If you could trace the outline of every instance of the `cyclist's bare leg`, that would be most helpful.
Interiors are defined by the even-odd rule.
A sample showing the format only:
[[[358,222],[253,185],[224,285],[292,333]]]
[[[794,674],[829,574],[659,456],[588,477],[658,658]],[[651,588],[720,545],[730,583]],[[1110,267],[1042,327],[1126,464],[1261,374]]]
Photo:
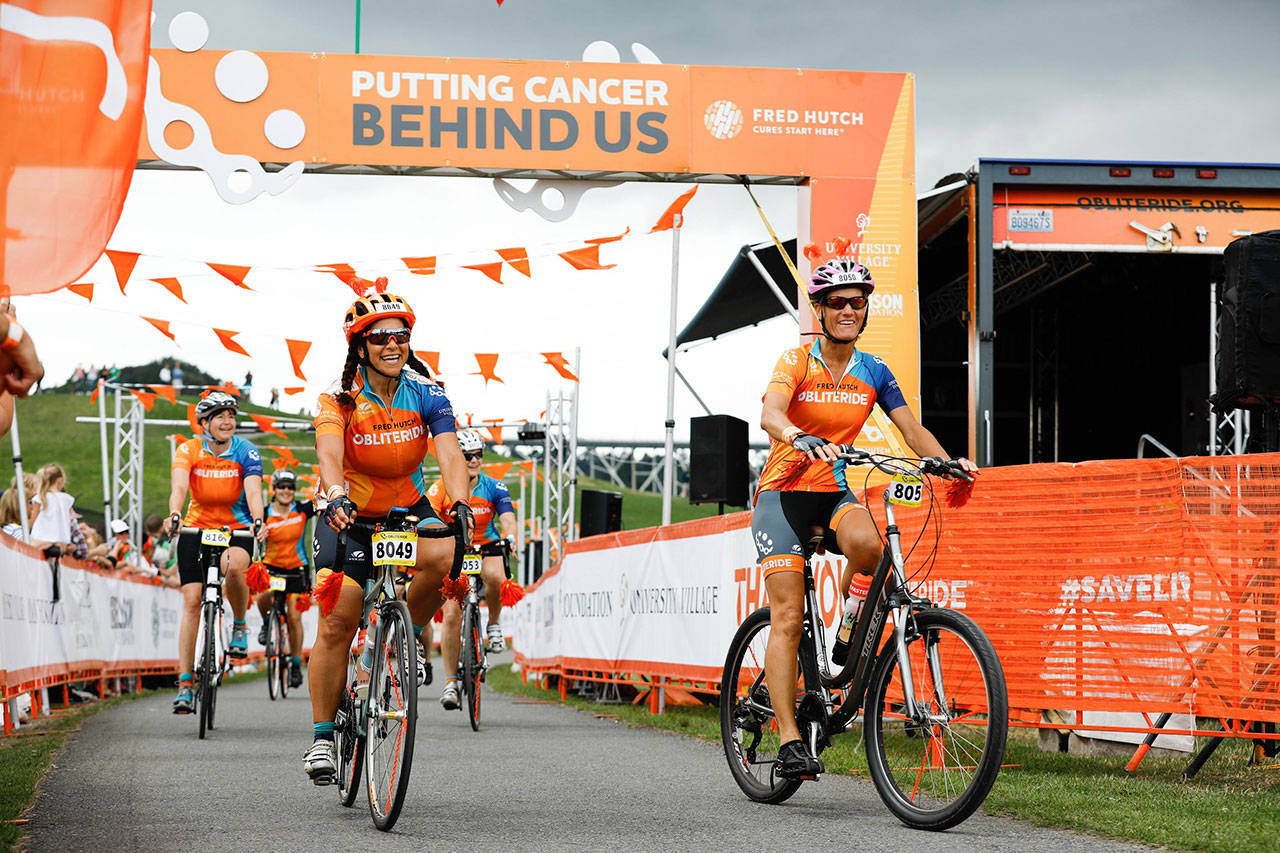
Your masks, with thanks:
[[[445,602],[443,609],[443,625],[441,637],[441,657],[446,679],[456,678],[457,674],[461,642],[461,632],[462,612],[460,607],[453,599]]]
[[[363,596],[361,590],[353,584],[343,582],[335,608],[327,616],[322,614],[310,661],[309,687],[313,711],[313,721],[322,723],[333,721],[346,683],[346,674],[349,651],[359,623]]]
[[[222,567],[225,574],[224,587],[224,595],[232,610],[235,620],[244,620],[251,594],[245,579],[245,573],[250,561],[249,553],[240,547],[231,547],[226,550],[222,559]]]
[[[268,590],[258,594],[255,600],[258,610],[264,620],[267,618],[274,593],[273,591]]]
[[[193,582],[182,585],[183,609],[179,637],[179,673],[193,673],[195,648],[199,626],[202,601],[203,583]]]
[[[855,573],[868,575],[873,574],[883,552],[883,546],[876,526],[870,512],[859,506],[846,511],[838,522],[835,533],[838,546],[846,559],[840,590],[843,600]]]
[[[800,738],[794,714],[794,701],[798,680],[797,651],[802,630],[804,606],[804,587],[803,574],[792,571],[774,571],[765,580],[770,608],[770,633],[765,655],[766,681],[782,743]],[[779,696],[785,700],[779,704]]]
[[[301,657],[304,647],[304,637],[301,614],[297,608],[296,598],[291,595],[286,608],[286,618],[291,657]]]
[[[485,598],[488,611],[488,620],[492,622],[500,621],[502,606],[500,598],[500,590],[502,582],[506,579],[503,558],[499,556],[485,556],[482,562],[482,577],[485,583]]]
[[[427,622],[423,627],[420,638],[424,654],[424,660],[429,661],[431,656],[433,641],[433,628],[434,620]]]

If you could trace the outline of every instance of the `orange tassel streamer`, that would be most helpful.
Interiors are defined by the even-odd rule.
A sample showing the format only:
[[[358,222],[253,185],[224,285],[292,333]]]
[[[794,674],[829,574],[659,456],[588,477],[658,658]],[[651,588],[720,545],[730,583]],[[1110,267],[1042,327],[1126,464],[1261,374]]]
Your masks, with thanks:
[[[452,599],[460,605],[462,604],[469,589],[469,583],[467,579],[463,577],[453,578],[453,579],[446,577],[441,587],[441,593],[446,600]]]
[[[327,616],[336,606],[345,577],[345,572],[334,572],[330,569],[322,569],[317,576],[317,581],[312,596],[314,600],[319,606],[321,614]]]
[[[522,600],[525,594],[524,588],[513,580],[507,579],[502,582],[500,589],[500,602],[503,607],[510,607],[515,605]]]
[[[269,573],[262,562],[254,562],[248,568],[245,575],[245,579],[251,593],[255,596],[269,589],[270,585],[270,577]]]
[[[954,480],[948,486],[946,498],[949,507],[956,508],[963,506],[966,504],[972,492],[975,482],[976,481]]]
[[[307,612],[311,608],[313,601],[311,593],[303,593],[295,595],[295,606],[299,614]]]

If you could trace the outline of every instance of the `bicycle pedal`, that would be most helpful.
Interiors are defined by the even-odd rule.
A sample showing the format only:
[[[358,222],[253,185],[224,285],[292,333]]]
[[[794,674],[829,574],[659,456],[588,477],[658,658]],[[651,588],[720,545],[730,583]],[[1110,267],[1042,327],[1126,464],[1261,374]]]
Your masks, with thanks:
[[[336,783],[336,776],[331,774],[317,774],[316,776],[312,776],[311,779],[314,786],[328,786]]]
[[[814,775],[804,775],[796,777],[798,780],[805,781],[820,781],[820,774],[816,774]]]

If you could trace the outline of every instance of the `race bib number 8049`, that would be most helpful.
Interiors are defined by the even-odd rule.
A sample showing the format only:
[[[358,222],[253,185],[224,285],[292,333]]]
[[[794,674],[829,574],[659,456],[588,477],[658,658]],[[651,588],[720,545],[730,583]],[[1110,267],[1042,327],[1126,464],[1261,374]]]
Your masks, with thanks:
[[[374,566],[414,566],[416,561],[417,535],[416,531],[377,531],[372,538],[372,562]]]

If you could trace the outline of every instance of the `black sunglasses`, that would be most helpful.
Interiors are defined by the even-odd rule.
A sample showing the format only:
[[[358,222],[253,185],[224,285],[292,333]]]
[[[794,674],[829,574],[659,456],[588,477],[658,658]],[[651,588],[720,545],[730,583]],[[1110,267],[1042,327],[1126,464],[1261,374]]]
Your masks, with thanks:
[[[483,460],[483,451],[477,451],[475,452],[463,452],[464,459],[469,460]]]
[[[405,328],[399,329],[385,329],[371,330],[365,334],[365,340],[377,346],[384,346],[393,340],[399,344],[403,345],[408,343],[410,339],[410,330]]]
[[[854,296],[850,297],[832,296],[823,300],[823,306],[838,310],[842,310],[848,305],[857,310],[861,310],[866,308],[868,300],[866,296]]]

